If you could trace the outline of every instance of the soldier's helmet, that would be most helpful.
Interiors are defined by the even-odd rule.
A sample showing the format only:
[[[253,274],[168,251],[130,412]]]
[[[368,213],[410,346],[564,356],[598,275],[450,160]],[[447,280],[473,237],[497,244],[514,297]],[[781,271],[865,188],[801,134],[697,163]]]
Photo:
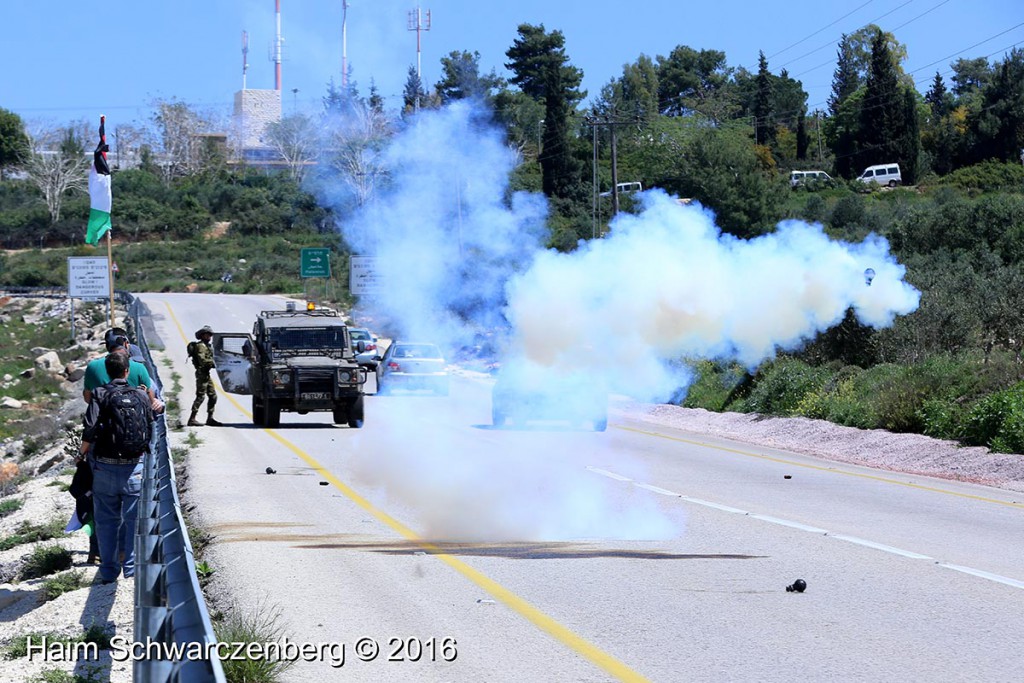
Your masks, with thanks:
[[[195,332],[196,339],[201,339],[204,334],[208,333],[212,335],[214,332],[211,326],[206,325],[201,328]]]

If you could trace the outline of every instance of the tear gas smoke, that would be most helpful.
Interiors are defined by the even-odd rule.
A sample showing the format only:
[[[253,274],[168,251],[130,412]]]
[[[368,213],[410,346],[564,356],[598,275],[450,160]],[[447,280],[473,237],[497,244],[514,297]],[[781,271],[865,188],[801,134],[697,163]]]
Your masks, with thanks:
[[[510,282],[508,312],[513,334],[512,349],[531,363],[552,369],[572,367],[604,377],[610,388],[643,400],[663,400],[686,384],[686,370],[665,361],[682,358],[734,359],[753,369],[781,349],[796,349],[819,333],[840,322],[851,306],[860,322],[878,328],[917,308],[920,293],[902,280],[905,270],[889,253],[887,241],[874,235],[855,245],[828,239],[820,226],[785,220],[775,232],[746,242],[721,233],[713,223],[713,214],[695,204],[684,206],[657,189],[644,194],[644,208],[639,215],[620,215],[607,238],[588,242],[572,253],[539,253],[531,268]],[[870,288],[865,284],[865,270],[873,270]]]
[[[455,348],[483,329],[505,331],[507,344],[502,373],[546,377],[546,390],[559,403],[579,401],[579,411],[592,410],[593,396],[579,397],[582,377],[594,392],[618,391],[645,400],[661,399],[689,382],[679,358],[736,359],[752,368],[781,349],[792,349],[841,320],[850,306],[862,322],[879,328],[916,308],[919,294],[902,280],[904,269],[890,256],[885,240],[873,236],[856,245],[831,241],[818,226],[786,221],[773,234],[745,242],[720,233],[710,212],[698,206],[681,206],[660,190],[646,193],[641,214],[619,216],[607,238],[590,242],[567,254],[543,250],[545,198],[523,193],[508,196],[508,178],[517,161],[487,117],[465,102],[418,116],[381,151],[368,150],[388,180],[358,212],[339,221],[346,240],[356,253],[376,256],[383,289],[363,305],[397,337]],[[670,536],[681,526],[633,487],[609,483],[584,469],[608,459],[629,470],[642,468],[625,453],[611,453],[607,437],[555,430],[468,433],[467,425],[489,424],[485,387],[441,402],[387,399],[389,448],[364,456],[357,448],[353,465],[362,480],[383,488],[391,500],[413,507],[432,538],[452,540],[551,540],[590,537],[646,539]],[[870,287],[865,284],[865,269],[876,272]],[[336,194],[325,202],[337,206],[342,199]]]

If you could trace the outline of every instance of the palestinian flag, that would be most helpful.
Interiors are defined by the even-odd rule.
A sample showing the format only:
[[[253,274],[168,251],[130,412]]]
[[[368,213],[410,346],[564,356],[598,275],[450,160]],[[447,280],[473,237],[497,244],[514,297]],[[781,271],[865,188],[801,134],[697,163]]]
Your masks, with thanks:
[[[99,240],[111,227],[111,177],[106,155],[109,148],[105,141],[105,117],[101,116],[99,131],[100,141],[94,153],[94,159],[89,176],[90,211],[85,241],[90,244],[96,245]]]

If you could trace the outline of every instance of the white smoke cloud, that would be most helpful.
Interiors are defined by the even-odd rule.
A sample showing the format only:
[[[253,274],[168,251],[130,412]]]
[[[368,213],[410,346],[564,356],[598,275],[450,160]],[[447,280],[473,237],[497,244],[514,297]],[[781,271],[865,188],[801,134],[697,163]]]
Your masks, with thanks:
[[[902,280],[905,269],[893,260],[885,240],[873,235],[857,245],[830,240],[820,226],[786,220],[772,233],[746,242],[721,233],[713,223],[713,214],[697,205],[684,206],[657,189],[644,194],[644,208],[639,215],[620,215],[607,238],[589,242],[570,254],[546,252],[538,256],[529,271],[510,281],[508,315],[515,337],[513,348],[530,362],[550,369],[569,366],[605,376],[609,386],[644,400],[664,398],[686,380],[664,362],[682,357],[734,359],[752,368],[781,349],[794,349],[841,321],[851,306],[862,323],[876,327],[890,326],[895,316],[916,310],[920,294]],[[865,271],[870,267],[876,272],[870,286],[866,284]]]
[[[387,289],[371,303],[375,312],[390,320],[400,336],[436,342],[449,347],[465,342],[472,328],[499,323],[506,279],[526,266],[544,243],[546,204],[544,197],[517,192],[506,206],[508,176],[516,164],[516,156],[504,144],[502,132],[468,102],[460,102],[437,112],[425,112],[394,138],[379,158],[388,175],[388,187],[370,201],[364,212],[340,225],[348,242],[358,251],[378,257],[378,272]]]
[[[521,371],[528,384],[539,376],[549,395],[546,406],[579,402],[578,410],[593,410],[593,395],[580,398],[581,377],[594,393],[615,390],[643,399],[661,399],[688,383],[688,370],[672,360],[700,357],[735,359],[751,367],[780,350],[794,348],[841,320],[851,306],[861,321],[880,328],[916,308],[919,294],[902,280],[904,273],[881,237],[850,245],[828,239],[820,227],[789,220],[768,236],[745,242],[720,233],[709,210],[679,204],[659,190],[646,193],[641,214],[619,216],[607,238],[587,242],[569,254],[544,250],[546,203],[541,195],[508,194],[508,178],[516,162],[498,130],[467,102],[423,113],[391,140],[379,157],[389,181],[359,214],[339,221],[347,242],[359,252],[377,256],[384,287],[378,296],[364,304],[376,317],[390,321],[395,336],[453,348],[483,328],[499,328],[509,335],[505,372]],[[609,453],[611,436],[545,428],[465,434],[467,428],[489,427],[487,392],[478,387],[468,399],[455,391],[449,400],[388,397],[390,447],[378,452],[354,451],[352,464],[361,480],[382,489],[391,500],[414,507],[428,537],[449,540],[562,540],[584,538],[654,539],[678,533],[682,523],[662,510],[650,494],[586,471],[588,466],[611,459],[641,479],[644,467],[625,453]],[[867,267],[876,271],[870,288],[864,280]],[[373,422],[374,401],[367,406],[368,422]]]

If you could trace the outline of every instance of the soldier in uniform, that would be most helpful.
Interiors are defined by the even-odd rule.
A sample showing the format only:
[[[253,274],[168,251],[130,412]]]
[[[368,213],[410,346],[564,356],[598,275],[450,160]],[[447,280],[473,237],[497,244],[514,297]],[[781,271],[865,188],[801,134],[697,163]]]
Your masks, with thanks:
[[[215,388],[209,372],[215,367],[211,342],[213,334],[212,328],[208,325],[196,331],[195,335],[199,343],[195,344],[195,353],[191,356],[195,367],[196,397],[193,403],[190,417],[187,423],[188,426],[203,426],[196,418],[199,410],[204,400],[204,395],[208,398],[206,426],[223,426],[213,416],[217,399]]]

